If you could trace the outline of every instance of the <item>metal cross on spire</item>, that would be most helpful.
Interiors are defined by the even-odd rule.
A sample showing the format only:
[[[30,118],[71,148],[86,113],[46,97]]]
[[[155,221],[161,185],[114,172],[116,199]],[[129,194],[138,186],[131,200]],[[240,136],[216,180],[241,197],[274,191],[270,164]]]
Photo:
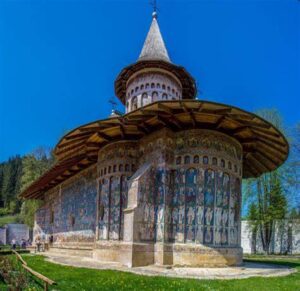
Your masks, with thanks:
[[[112,111],[115,111],[116,110],[117,102],[115,101],[115,97],[113,96],[109,99],[109,103],[111,104]]]
[[[153,8],[152,18],[153,16],[153,18],[157,18],[157,9],[158,11],[157,6],[157,1],[155,0],[151,0],[150,3],[150,4]]]

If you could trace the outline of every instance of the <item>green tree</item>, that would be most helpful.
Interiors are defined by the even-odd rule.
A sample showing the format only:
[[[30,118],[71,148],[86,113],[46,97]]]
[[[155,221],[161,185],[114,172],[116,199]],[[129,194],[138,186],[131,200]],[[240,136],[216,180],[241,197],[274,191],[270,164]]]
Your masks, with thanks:
[[[252,203],[249,209],[249,213],[248,218],[252,220],[252,225],[255,231],[259,231],[261,236],[263,249],[266,253],[270,253],[270,245],[275,225],[275,221],[282,219],[286,216],[287,210],[287,205],[286,192],[284,188],[287,180],[286,172],[286,168],[289,165],[285,165],[270,173],[266,173],[255,179],[249,179],[245,181],[246,187],[246,198],[251,200]],[[278,128],[283,131],[282,120],[277,110],[263,110],[257,113]]]
[[[54,162],[54,158],[50,150],[43,148],[39,148],[31,154],[27,155],[23,158],[23,173],[21,181],[21,191],[23,191],[48,170]],[[40,205],[42,201],[32,200],[25,200],[22,204],[20,216],[23,222],[32,227],[34,223],[34,216],[37,209]]]

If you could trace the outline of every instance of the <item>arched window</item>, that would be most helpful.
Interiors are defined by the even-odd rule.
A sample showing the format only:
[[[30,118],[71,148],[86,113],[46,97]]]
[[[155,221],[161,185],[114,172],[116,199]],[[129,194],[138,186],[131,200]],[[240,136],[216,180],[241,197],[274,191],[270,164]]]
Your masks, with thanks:
[[[170,91],[171,89],[169,85],[167,88],[167,91]]]
[[[162,89],[165,90],[166,89],[166,85],[164,84],[162,84]]]
[[[111,173],[111,166],[109,166],[108,169],[108,173]]]
[[[224,168],[225,168],[225,163],[224,159],[221,159],[221,167]]]
[[[121,163],[119,166],[119,171],[122,172],[123,170],[123,165]]]
[[[152,91],[152,102],[156,102],[158,99],[158,94],[155,90],[153,93]]]
[[[213,157],[212,161],[212,165],[215,165],[216,167],[217,163],[217,158],[215,157]]]
[[[199,156],[197,155],[195,155],[193,161],[195,163],[199,163]]]
[[[156,86],[159,90],[160,88],[161,87],[159,83],[158,82]]]
[[[185,156],[184,158],[184,162],[185,164],[189,164],[190,162],[190,157],[189,156]]]
[[[153,83],[151,83],[151,87],[152,89],[155,88],[155,84]]]
[[[140,90],[143,90],[144,89],[144,85],[143,84],[140,86]]]
[[[148,96],[147,93],[143,93],[142,96],[141,104],[142,103],[141,105],[143,106],[146,105],[148,100]]]
[[[175,90],[173,88],[172,90],[172,94],[175,94]]]
[[[176,165],[182,164],[181,163],[181,156],[180,156],[176,158]]]
[[[208,158],[209,157],[205,156],[203,158],[203,164],[207,165],[208,163]]]
[[[129,164],[126,164],[125,167],[125,171],[130,171]]]
[[[169,99],[168,98],[168,95],[165,93],[162,94],[162,99],[165,100]]]
[[[136,110],[138,107],[137,100],[137,96],[135,96],[132,98],[131,109],[132,110]]]
[[[149,89],[149,83],[146,83],[145,88],[148,89]]]
[[[232,165],[230,161],[228,163],[228,169],[231,170],[232,169]]]
[[[137,92],[139,88],[138,85],[135,89],[135,92]]]
[[[133,88],[131,91],[131,94],[135,93],[134,92]]]
[[[176,90],[176,97],[178,97],[178,92]]]
[[[116,167],[117,169],[116,165],[113,165],[113,172],[116,172]]]

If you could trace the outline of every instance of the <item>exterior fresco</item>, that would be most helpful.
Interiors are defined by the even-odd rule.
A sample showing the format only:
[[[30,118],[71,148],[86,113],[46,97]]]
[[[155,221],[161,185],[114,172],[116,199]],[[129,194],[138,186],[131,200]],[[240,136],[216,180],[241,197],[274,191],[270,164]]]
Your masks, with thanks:
[[[96,207],[96,196],[97,192],[95,175],[93,169],[84,173],[83,173],[70,181],[69,183],[61,186],[61,189],[56,189],[46,196],[44,205],[36,212],[35,218],[34,237],[39,236],[43,237],[53,235],[54,243],[60,243],[73,241],[78,242],[91,242],[94,240]]]
[[[240,145],[233,139],[223,134],[207,130],[188,130],[176,133],[165,130],[143,137],[139,143],[126,141],[108,145],[99,152],[97,169],[96,167],[55,189],[45,197],[45,204],[36,212],[36,228],[41,233],[54,235],[55,243],[62,244],[69,242],[98,242],[97,249],[111,243],[118,243],[122,241],[127,231],[125,224],[125,217],[128,207],[128,194],[132,186],[132,177],[138,180],[136,202],[132,204],[135,210],[133,225],[133,242],[145,244],[162,243],[199,246],[204,245],[213,248],[240,247],[240,222],[242,153]],[[148,169],[138,175],[139,169]]]

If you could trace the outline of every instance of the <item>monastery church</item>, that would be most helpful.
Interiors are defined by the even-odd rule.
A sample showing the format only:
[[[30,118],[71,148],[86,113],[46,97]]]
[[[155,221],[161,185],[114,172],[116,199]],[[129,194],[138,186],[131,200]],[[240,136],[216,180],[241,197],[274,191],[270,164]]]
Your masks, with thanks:
[[[100,261],[118,262],[130,267],[149,265],[204,266],[211,267],[242,264],[241,233],[241,178],[257,177],[278,167],[286,160],[290,147],[281,132],[271,124],[256,115],[232,106],[196,99],[197,91],[195,80],[184,67],[174,64],[170,58],[160,31],[157,14],[153,12],[151,25],[142,49],[137,61],[121,70],[114,83],[115,93],[125,107],[125,115],[114,110],[108,119],[94,121],[72,130],[59,141],[54,150],[57,162],[53,167],[24,191],[21,195],[24,199],[40,199],[42,203],[35,216],[34,236],[52,237],[51,249],[84,255]]]

